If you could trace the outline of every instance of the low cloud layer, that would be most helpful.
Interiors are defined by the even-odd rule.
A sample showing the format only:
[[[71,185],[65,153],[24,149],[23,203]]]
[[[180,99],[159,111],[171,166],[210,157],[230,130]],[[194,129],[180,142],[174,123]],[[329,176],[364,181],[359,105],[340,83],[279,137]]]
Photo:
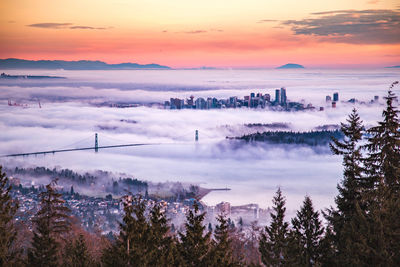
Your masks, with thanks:
[[[311,13],[313,17],[300,20],[288,20],[281,23],[284,25],[290,26],[293,32],[297,35],[311,35],[321,37],[321,40],[335,42],[362,44],[396,44],[400,43],[400,11],[395,10],[377,9],[369,10],[341,10],[321,12]]]
[[[163,101],[173,97],[185,98],[193,94],[197,97],[215,96],[221,98],[233,95],[243,96],[252,92],[273,93],[274,88],[286,85],[288,97],[293,100],[305,99],[311,103],[324,105],[325,95],[338,91],[342,100],[354,97],[367,101],[377,94],[382,96],[398,72],[390,70],[378,73],[346,71],[340,72],[325,71],[282,72],[276,71],[171,71],[37,71],[29,74],[66,76],[68,81],[61,85],[56,81],[33,83],[23,80],[12,82],[0,81],[0,154],[38,151],[76,147],[94,146],[94,133],[99,133],[99,145],[108,145],[130,143],[150,143],[155,145],[127,148],[105,149],[95,153],[91,151],[65,153],[17,158],[1,158],[0,163],[6,166],[38,166],[70,168],[79,171],[101,170],[127,173],[137,178],[154,182],[177,181],[199,184],[207,188],[230,187],[232,191],[210,193],[204,200],[209,204],[215,204],[223,200],[237,205],[254,201],[264,207],[268,206],[277,186],[281,186],[287,196],[289,210],[297,209],[306,194],[310,194],[319,208],[331,206],[342,171],[340,158],[330,155],[329,150],[318,150],[302,146],[274,146],[262,144],[247,144],[226,140],[225,136],[236,136],[252,131],[243,126],[249,123],[287,123],[294,131],[306,131],[325,124],[338,124],[345,120],[353,105],[340,103],[336,109],[327,109],[323,112],[276,112],[264,110],[233,109],[219,110],[167,110],[147,107],[131,108],[113,108],[105,106],[99,107],[92,104],[104,101],[118,102]],[[383,105],[358,106],[361,117],[367,125],[374,125],[380,118]],[[7,106],[8,99],[28,106]],[[199,130],[200,142],[194,143],[194,130]],[[37,104],[40,98],[42,108]]]

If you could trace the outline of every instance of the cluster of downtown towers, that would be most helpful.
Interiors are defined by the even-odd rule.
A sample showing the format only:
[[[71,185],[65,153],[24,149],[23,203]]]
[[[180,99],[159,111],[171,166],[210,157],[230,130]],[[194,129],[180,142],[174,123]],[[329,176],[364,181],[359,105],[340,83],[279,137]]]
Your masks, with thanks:
[[[287,102],[286,88],[282,87],[281,89],[275,89],[275,99],[271,101],[271,95],[267,94],[257,93],[258,94],[253,93],[241,99],[235,96],[230,97],[227,99],[220,99],[208,97],[207,100],[201,97],[194,100],[193,96],[187,99],[171,98],[170,101],[165,101],[164,106],[167,109],[207,109],[230,108],[238,108],[242,107],[255,108],[264,108],[267,106],[279,106],[285,108],[293,108],[294,106],[303,105],[295,102]]]

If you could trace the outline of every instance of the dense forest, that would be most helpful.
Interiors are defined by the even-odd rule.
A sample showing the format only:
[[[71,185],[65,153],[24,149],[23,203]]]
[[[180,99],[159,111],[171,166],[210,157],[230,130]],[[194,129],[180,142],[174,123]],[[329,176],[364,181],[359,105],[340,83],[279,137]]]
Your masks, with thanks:
[[[274,129],[289,129],[290,127],[291,126],[287,123],[283,123],[278,122],[274,123],[267,123],[269,124],[263,123],[256,123],[244,124],[245,127],[252,128],[257,128],[262,127]]]
[[[11,175],[17,175],[28,176],[33,178],[48,177],[56,177],[61,180],[65,180],[73,182],[82,185],[89,185],[98,181],[98,177],[90,174],[89,173],[81,174],[68,169],[63,169],[59,170],[55,168],[51,169],[45,167],[25,168],[21,168],[17,167],[12,170],[5,170]]]
[[[333,138],[338,139],[342,139],[343,135],[342,131],[338,130],[332,130],[334,131],[326,130],[320,131],[299,132],[285,131],[268,131],[260,133],[259,132],[242,136],[234,139],[243,140],[247,142],[254,142],[252,141],[261,142],[266,142],[272,144],[296,144],[313,146],[324,145],[328,145]]]
[[[63,190],[70,190],[70,186],[75,186],[75,189],[78,193],[80,188],[89,188],[99,190],[105,193],[110,193],[117,196],[125,195],[128,192],[132,194],[140,194],[145,195],[149,198],[156,200],[162,198],[169,201],[181,201],[186,198],[192,198],[196,196],[200,188],[196,185],[182,185],[182,183],[178,182],[159,183],[155,184],[135,178],[127,177],[119,177],[112,173],[98,170],[88,174],[88,172],[81,174],[69,169],[60,169],[54,168],[52,169],[44,167],[26,168],[17,167],[12,169],[5,169],[5,171],[9,176],[22,177],[26,180],[33,181],[37,178],[44,178],[48,180],[52,180],[57,179],[59,187]],[[157,194],[158,190],[163,191],[169,194],[161,196]]]
[[[85,232],[71,217],[53,183],[48,184],[41,194],[41,205],[33,220],[33,229],[25,228],[24,223],[13,220],[18,209],[18,200],[10,198],[10,188],[6,174],[0,168],[0,266],[7,266],[400,266],[400,128],[399,113],[394,104],[397,99],[391,89],[397,82],[392,84],[386,97],[386,106],[377,125],[366,130],[355,108],[341,127],[342,139],[333,138],[330,144],[331,152],[343,158],[343,175],[338,185],[338,194],[335,198],[336,207],[330,207],[321,212],[315,210],[311,199],[308,195],[292,220],[286,220],[285,197],[279,188],[272,201],[271,221],[263,229],[254,224],[250,232],[244,233],[239,225],[230,224],[224,214],[218,215],[218,223],[214,228],[204,225],[205,212],[200,209],[196,201],[187,213],[183,230],[173,230],[157,202],[151,203],[139,196],[126,195],[123,199],[124,213],[119,232],[112,238]],[[324,224],[321,215],[326,219]]]

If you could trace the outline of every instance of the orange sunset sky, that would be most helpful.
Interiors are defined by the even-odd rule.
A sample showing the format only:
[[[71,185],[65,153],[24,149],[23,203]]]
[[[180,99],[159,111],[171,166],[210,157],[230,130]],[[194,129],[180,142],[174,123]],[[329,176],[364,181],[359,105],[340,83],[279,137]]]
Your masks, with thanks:
[[[0,0],[0,58],[82,60],[101,60],[110,63],[133,62],[144,63],[155,63],[176,67],[197,67],[202,66],[225,67],[275,67],[289,62],[301,64],[310,67],[376,67],[400,65],[400,0],[337,0],[333,1],[315,0],[206,0],[199,1],[185,0],[29,0]]]

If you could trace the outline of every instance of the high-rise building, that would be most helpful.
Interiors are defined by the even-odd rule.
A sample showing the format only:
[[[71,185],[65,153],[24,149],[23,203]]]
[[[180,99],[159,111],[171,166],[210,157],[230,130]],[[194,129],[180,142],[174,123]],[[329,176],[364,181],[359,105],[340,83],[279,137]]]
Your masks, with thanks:
[[[173,109],[180,109],[184,108],[184,101],[183,99],[175,98],[170,98],[170,108]]]
[[[202,98],[197,98],[195,102],[196,109],[206,109],[206,101]]]
[[[187,98],[187,102],[188,106],[192,107],[194,104],[194,97],[192,94],[188,100]]]
[[[264,97],[265,100],[269,102],[270,102],[270,94],[265,94]]]
[[[287,101],[286,94],[286,88],[282,87],[280,90],[280,96],[281,98],[280,103],[283,105],[285,105]]]
[[[333,95],[333,101],[338,102],[339,100],[339,96],[338,92],[335,92]]]
[[[331,102],[332,100],[331,96],[327,95],[329,96],[326,96],[326,102]]]
[[[212,97],[212,104],[213,108],[217,108],[218,106],[218,99],[214,97],[213,99]]]
[[[230,97],[229,100],[229,105],[232,107],[236,108],[237,106],[237,97]]]
[[[280,91],[281,90],[277,89],[275,91],[275,103],[279,103],[280,101]]]
[[[165,101],[164,104],[164,108],[166,109],[170,108],[170,102],[169,101]]]
[[[206,109],[210,109],[214,108],[213,105],[213,103],[212,98],[208,97],[210,98],[207,98],[206,107]]]

